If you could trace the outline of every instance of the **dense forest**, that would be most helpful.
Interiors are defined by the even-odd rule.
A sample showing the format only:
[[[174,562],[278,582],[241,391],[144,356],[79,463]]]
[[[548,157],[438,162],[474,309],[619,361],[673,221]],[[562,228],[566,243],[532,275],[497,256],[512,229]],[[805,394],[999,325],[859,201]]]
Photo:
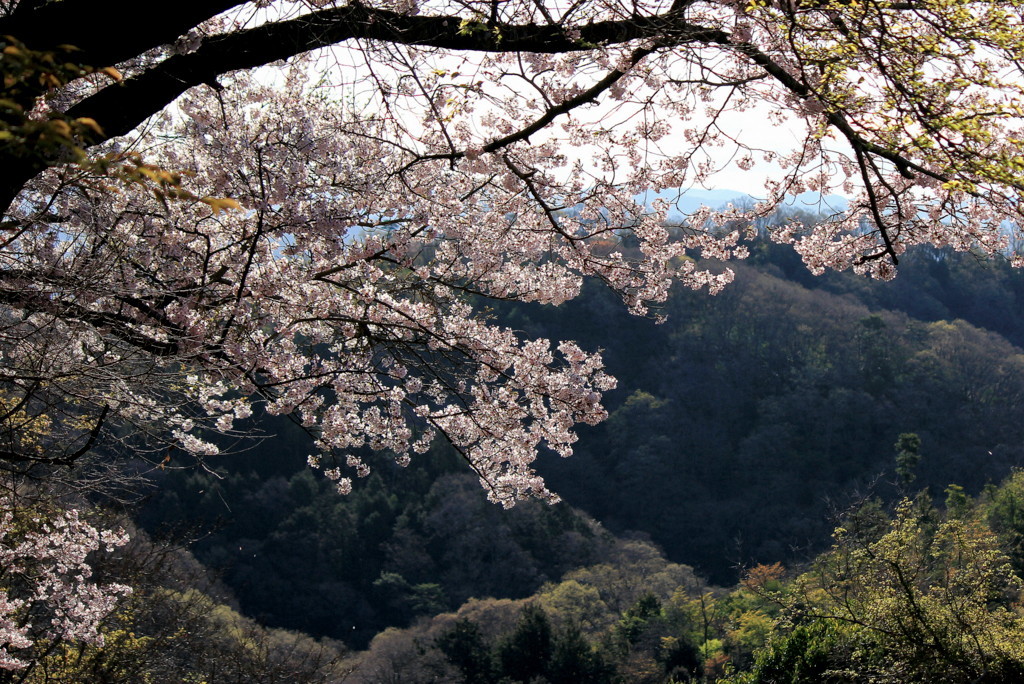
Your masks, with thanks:
[[[922,492],[889,505],[870,498],[849,509],[837,522],[829,547],[812,561],[789,568],[779,563],[750,566],[732,589],[711,588],[699,580],[688,566],[668,562],[648,541],[620,541],[602,563],[573,571],[524,600],[474,599],[455,610],[402,630],[390,629],[375,637],[368,650],[349,659],[349,682],[548,682],[552,684],[632,682],[712,682],[747,684],[892,681],[905,682],[1009,682],[1024,677],[1024,621],[1020,614],[1024,488],[1024,472],[1017,471],[999,485],[990,485],[975,499],[953,484],[938,503]]]
[[[519,328],[557,338],[571,330],[588,345],[604,345],[607,364],[620,381],[610,420],[582,438],[576,458],[544,462],[544,472],[561,494],[615,531],[644,530],[675,560],[692,564],[716,583],[735,582],[737,566],[809,557],[828,539],[830,515],[869,493],[892,499],[902,492],[895,470],[899,434],[916,433],[921,442],[914,486],[938,492],[954,481],[975,492],[990,481],[1000,479],[1024,458],[1024,427],[1019,419],[1024,393],[1023,278],[1007,267],[937,250],[920,250],[907,256],[900,277],[889,283],[871,282],[848,274],[808,275],[790,250],[759,243],[749,263],[737,265],[737,283],[714,299],[680,291],[664,308],[665,324],[632,320],[597,288],[565,311],[518,308],[508,316]]]
[[[94,516],[133,526],[132,543],[96,567],[100,577],[129,582],[136,590],[104,623],[105,647],[64,645],[41,658],[29,681],[165,681],[186,672],[194,681],[397,681],[508,682],[863,681],[864,676],[910,681],[1003,681],[1024,671],[1023,626],[1016,610],[1024,564],[1024,427],[1019,418],[1024,398],[1024,277],[1004,265],[932,248],[908,253],[900,278],[885,284],[841,273],[810,277],[789,249],[754,241],[749,261],[736,265],[736,283],[717,297],[679,291],[651,318],[632,318],[605,289],[589,284],[578,300],[560,307],[502,305],[491,312],[499,322],[534,337],[575,338],[586,348],[600,348],[619,385],[608,397],[610,418],[583,433],[571,459],[548,455],[539,466],[564,503],[521,502],[508,511],[488,502],[459,455],[440,440],[407,468],[380,464],[345,497],[325,478],[306,467],[310,436],[288,420],[257,414],[245,428],[268,436],[231,445],[235,454],[199,465],[176,453],[151,475],[144,498]]]
[[[920,249],[906,256],[900,278],[884,284],[841,273],[810,277],[789,249],[758,242],[749,261],[738,265],[736,283],[718,297],[679,292],[658,312],[666,321],[632,317],[601,287],[588,287],[580,299],[558,308],[518,304],[493,311],[503,323],[535,337],[573,338],[602,352],[620,387],[610,394],[610,420],[584,433],[571,459],[546,458],[540,469],[567,503],[554,506],[527,501],[507,511],[488,503],[456,454],[439,442],[410,468],[379,467],[345,498],[305,467],[305,436],[290,423],[257,421],[277,434],[223,462],[221,473],[175,466],[164,470],[137,518],[152,534],[192,536],[191,551],[220,578],[226,602],[263,624],[336,640],[377,657],[381,649],[408,648],[408,671],[453,668],[467,681],[526,681],[541,673],[550,681],[587,681],[554,673],[590,667],[595,681],[646,681],[643,677],[716,677],[754,663],[754,651],[779,624],[802,576],[786,571],[827,562],[833,529],[842,516],[871,517],[876,530],[915,515],[938,521],[948,490],[980,500],[974,517],[990,521],[998,484],[1023,462],[1024,340],[1024,278],[1004,265],[936,249]],[[547,633],[551,660],[528,675],[497,671],[515,659],[507,653],[521,629]],[[771,568],[773,595],[747,587],[754,568]],[[698,638],[693,630],[694,601],[717,605]],[[632,619],[656,622],[659,638],[626,636]],[[459,649],[471,649],[485,664],[462,662]],[[854,637],[823,627],[831,643]],[[583,661],[557,665],[569,650]],[[1015,521],[990,523],[1003,534]],[[417,660],[428,642],[429,667]],[[714,588],[746,582],[732,593]],[[415,624],[413,632],[380,631]],[[895,505],[909,495],[913,509]]]

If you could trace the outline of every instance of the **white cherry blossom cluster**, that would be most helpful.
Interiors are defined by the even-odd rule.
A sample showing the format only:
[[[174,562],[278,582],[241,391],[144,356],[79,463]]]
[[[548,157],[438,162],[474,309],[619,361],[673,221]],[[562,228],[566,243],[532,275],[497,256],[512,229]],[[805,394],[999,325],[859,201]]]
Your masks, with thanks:
[[[148,441],[206,457],[219,451],[213,434],[238,432],[257,407],[294,417],[313,435],[319,454],[310,460],[345,492],[370,471],[365,450],[388,451],[403,465],[441,433],[461,451],[495,500],[507,505],[524,494],[553,498],[531,468],[539,452],[571,453],[575,426],[603,419],[602,395],[614,385],[597,354],[524,336],[486,317],[487,299],[558,305],[577,297],[586,278],[602,280],[635,314],[650,315],[676,285],[717,292],[734,277],[726,262],[746,255],[744,226],[763,219],[793,194],[843,192],[853,201],[819,226],[776,226],[774,239],[793,243],[813,271],[849,268],[887,279],[908,247],[926,242],[990,255],[1007,253],[1020,223],[1024,169],[1021,83],[1014,75],[1024,51],[1019,18],[967,0],[914,3],[692,2],[681,12],[659,3],[464,2],[387,0],[347,5],[309,0],[295,3],[259,2],[170,47],[187,56],[231,28],[336,5],[390,18],[393,38],[357,42],[312,54],[259,76],[238,72],[189,91],[132,143],[161,168],[180,170],[197,201],[166,201],[141,187],[98,193],[66,168],[41,174],[13,206],[0,251],[0,399],[30,407],[59,406],[80,442],[106,421],[150,430]],[[711,185],[724,166],[753,171],[766,164],[774,173],[751,208],[703,208],[672,227],[667,193]],[[470,45],[461,53],[400,27],[402,16],[440,19],[449,43]],[[537,51],[505,48],[533,31]],[[586,39],[608,24],[618,27],[610,40]],[[749,136],[734,123],[740,115],[759,124]],[[763,121],[785,128],[785,134],[765,139]]]
[[[321,455],[313,460],[343,492],[371,470],[359,450],[392,451],[403,465],[439,432],[461,451],[494,500],[508,506],[525,494],[555,499],[531,468],[542,449],[570,456],[577,424],[603,420],[602,394],[614,386],[599,357],[572,344],[527,339],[480,316],[471,303],[481,297],[559,304],[576,297],[585,276],[601,277],[639,314],[664,299],[673,280],[717,291],[732,275],[705,271],[686,256],[688,250],[726,259],[736,250],[736,235],[720,239],[698,229],[674,241],[661,225],[665,207],[652,214],[633,200],[633,187],[558,181],[554,174],[562,163],[555,148],[518,146],[503,153],[487,152],[466,160],[430,159],[430,131],[423,133],[416,152],[386,141],[398,135],[393,121],[360,117],[312,93],[269,89],[240,75],[233,89],[217,95],[224,106],[211,107],[210,93],[196,90],[180,103],[182,119],[166,123],[171,142],[160,149],[163,166],[194,169],[190,184],[236,200],[243,210],[200,213],[185,203],[162,204],[140,194],[104,199],[102,205],[59,185],[58,176],[43,177],[37,187],[71,217],[56,233],[42,221],[18,239],[17,248],[3,254],[7,267],[55,274],[49,300],[81,316],[23,320],[23,338],[42,344],[56,332],[72,343],[60,369],[68,377],[91,383],[89,398],[140,424],[162,423],[177,446],[202,458],[218,452],[207,431],[229,432],[261,402],[270,413],[295,415],[313,435]],[[627,256],[619,244],[628,232],[638,243]],[[3,349],[20,364],[24,348]]]
[[[116,606],[118,601],[131,592],[130,587],[117,583],[99,584],[92,581],[91,554],[112,551],[128,542],[128,536],[121,530],[98,530],[80,517],[77,510],[71,509],[46,518],[16,519],[9,511],[0,516],[0,669],[17,670],[29,666],[32,646],[39,640],[50,644],[61,641],[81,642],[102,645],[104,636],[99,632],[100,623]]]

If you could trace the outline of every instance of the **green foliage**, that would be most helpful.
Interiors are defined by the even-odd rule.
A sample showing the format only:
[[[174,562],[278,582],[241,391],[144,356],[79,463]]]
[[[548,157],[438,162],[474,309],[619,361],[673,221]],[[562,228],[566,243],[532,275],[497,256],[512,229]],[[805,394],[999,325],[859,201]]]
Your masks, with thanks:
[[[563,627],[556,638],[552,659],[548,669],[549,673],[548,677],[550,684],[608,684],[616,680],[616,670],[614,664],[599,651],[592,647],[585,639],[581,631],[571,623]]]
[[[459,671],[465,684],[488,684],[495,679],[495,665],[490,646],[475,623],[465,619],[459,619],[453,626],[435,639],[434,646],[444,654],[448,662]]]
[[[969,514],[973,506],[973,501],[964,491],[962,487],[956,484],[951,484],[945,490],[946,496],[945,503],[946,515],[950,518],[958,519],[963,518]]]
[[[526,683],[548,675],[551,660],[554,652],[553,631],[547,616],[542,608],[528,603],[523,609],[515,629],[499,646],[498,655],[503,674],[513,681]]]
[[[792,631],[774,640],[769,646],[758,653],[754,666],[748,677],[736,678],[736,682],[783,684],[813,684],[846,681],[846,677],[837,670],[836,653],[840,648],[840,640],[836,633],[839,628],[832,622],[819,621],[796,626]]]
[[[582,583],[575,579],[567,579],[556,584],[545,585],[538,596],[539,605],[556,621],[563,624],[571,624],[590,632],[596,632],[606,626],[605,621],[610,611],[602,599],[600,590],[592,585]]]
[[[920,449],[921,443],[920,437],[914,433],[901,433],[895,443],[896,457],[896,472],[899,483],[904,488],[908,487],[916,477],[914,471],[921,459]]]
[[[28,673],[25,684],[73,684],[126,683],[150,684],[155,681],[151,660],[155,647],[153,637],[139,636],[127,629],[106,629],[104,635],[105,641],[102,648],[84,645],[59,644]],[[190,671],[185,676],[192,676]]]
[[[998,536],[1001,546],[1009,555],[1015,571],[1019,576],[1024,576],[1024,470],[1015,470],[1000,486],[987,489],[982,504],[982,509],[986,522]]]
[[[73,119],[51,111],[46,117],[30,115],[38,98],[54,92],[71,81],[97,73],[117,81],[122,78],[116,69],[108,68],[97,70],[76,60],[76,47],[65,45],[54,51],[41,51],[31,49],[13,37],[5,36],[0,41],[0,75],[4,83],[3,97],[0,101],[0,152],[17,159],[27,159],[31,163],[41,164],[44,158],[62,158],[81,165],[93,166],[84,149],[93,133],[102,136],[102,131],[94,120],[85,118]]]
[[[657,620],[663,617],[660,601],[652,594],[648,593],[644,595],[632,606],[626,612],[619,621],[616,628],[617,636],[623,641],[627,648],[636,644],[641,638],[653,620]]]
[[[373,582],[374,588],[395,616],[408,616],[407,620],[420,615],[433,615],[443,612],[448,604],[444,589],[436,583],[423,583],[411,585],[399,573],[383,572],[378,579]]]
[[[65,166],[63,182],[105,193],[118,192],[125,186],[140,186],[165,203],[169,200],[190,200],[205,204],[215,212],[241,208],[235,200],[215,197],[198,197],[183,187],[183,174],[148,163],[138,153],[99,154],[87,153],[87,148],[105,135],[96,119],[85,117],[73,118],[50,108],[47,98],[58,93],[71,82],[81,79],[93,79],[94,83],[122,81],[122,75],[111,66],[98,68],[78,60],[78,49],[72,45],[61,45],[52,50],[35,50],[9,35],[0,38],[0,76],[3,80],[3,96],[0,100],[0,155],[35,171],[57,165]]]
[[[983,325],[1024,343],[1024,275],[1010,269],[937,250],[917,250],[901,261],[907,271],[891,283],[873,283],[840,273],[811,278],[780,248],[770,248],[751,265],[737,264],[734,286],[712,299],[680,291],[664,306],[665,325],[651,327],[616,313],[611,300],[597,289],[586,289],[581,299],[549,313],[540,307],[518,307],[509,321],[533,335],[578,338],[584,346],[603,346],[610,371],[620,379],[619,397],[610,396],[611,419],[582,437],[576,451],[583,458],[540,464],[545,475],[559,493],[616,531],[644,530],[676,560],[692,564],[719,584],[736,581],[735,561],[756,564],[802,558],[827,546],[830,510],[848,507],[857,492],[870,492],[891,503],[911,485],[938,492],[954,480],[972,494],[1024,456],[1024,362],[1019,349]],[[893,441],[911,427],[927,451],[927,458],[911,463],[922,450],[908,441],[898,464],[893,461]],[[964,320],[937,321],[948,314]]]
[[[774,618],[763,610],[759,609],[741,611],[731,622],[731,628],[726,632],[727,641],[730,647],[731,660],[735,663],[744,664],[755,651],[765,645],[774,627]]]
[[[572,623],[555,630],[544,610],[534,603],[528,603],[521,609],[514,628],[493,647],[481,628],[472,620],[460,618],[442,631],[433,641],[433,647],[444,655],[446,662],[453,667],[465,684],[489,684],[493,682],[526,682],[553,684],[609,684],[615,680],[615,666],[590,644],[580,630]]]
[[[1015,681],[1024,675],[1024,619],[1018,606],[1022,587],[996,537],[981,520],[970,516],[940,518],[918,501],[903,500],[884,533],[877,537],[851,534],[843,527],[836,529],[833,549],[817,560],[812,571],[800,577],[793,584],[770,594],[784,607],[785,621],[779,623],[781,630],[758,655],[745,682],[861,681],[867,675],[883,681],[920,682],[980,682]]]
[[[390,631],[389,644],[406,639],[405,650],[391,649],[392,659],[409,650],[437,625],[444,625],[432,648],[406,662],[406,670],[431,671],[431,653],[438,653],[463,681],[528,682],[625,682],[636,683],[727,682],[731,684],[808,684],[820,682],[1010,682],[1024,679],[1024,611],[1021,607],[1023,583],[1013,571],[999,536],[989,528],[1022,480],[1017,472],[976,502],[953,485],[945,516],[923,494],[889,509],[873,498],[849,513],[835,531],[833,547],[795,577],[778,563],[749,568],[742,584],[728,591],[707,588],[639,541],[620,541],[606,562],[573,571],[525,604],[490,600],[468,602],[455,616],[439,616],[402,636]],[[580,629],[573,617],[589,615],[587,631]],[[379,650],[366,663],[378,663],[387,651]],[[358,668],[353,676],[359,682],[365,669]],[[657,591],[639,590],[645,581]]]
[[[298,453],[287,470],[281,464],[298,445],[294,434],[290,441],[267,441],[221,478],[193,470],[168,470],[142,518],[149,529],[157,530],[166,521],[187,520],[209,532],[192,547],[200,561],[221,570],[240,601],[243,613],[263,616],[269,625],[340,639],[359,648],[387,625],[406,625],[419,616],[434,615],[453,608],[472,596],[525,596],[574,567],[595,557],[606,542],[596,527],[568,506],[550,506],[528,501],[507,512],[487,502],[473,476],[452,471],[461,467],[450,451],[438,445],[414,468],[380,467],[348,496],[339,496],[326,479],[311,474]]]

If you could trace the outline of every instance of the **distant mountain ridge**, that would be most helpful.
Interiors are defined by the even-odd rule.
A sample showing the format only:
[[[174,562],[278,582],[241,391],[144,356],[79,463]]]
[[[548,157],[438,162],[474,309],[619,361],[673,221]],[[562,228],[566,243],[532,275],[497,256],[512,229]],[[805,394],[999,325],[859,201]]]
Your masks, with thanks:
[[[636,195],[636,201],[649,208],[657,198],[669,202],[671,207],[668,214],[668,220],[675,222],[684,220],[692,213],[705,206],[720,210],[729,204],[752,204],[761,200],[751,194],[729,189],[706,190],[702,189],[668,189],[660,191],[649,191]],[[848,199],[842,196],[808,191],[788,198],[784,204],[787,208],[800,209],[818,214],[827,214],[845,211],[848,206]]]

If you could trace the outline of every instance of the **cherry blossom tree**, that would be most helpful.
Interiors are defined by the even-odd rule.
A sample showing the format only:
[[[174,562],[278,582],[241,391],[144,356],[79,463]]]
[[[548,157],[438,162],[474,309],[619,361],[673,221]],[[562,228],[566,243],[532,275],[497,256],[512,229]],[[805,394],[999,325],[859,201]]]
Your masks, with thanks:
[[[38,655],[65,641],[102,645],[104,636],[98,631],[102,619],[113,610],[120,598],[130,593],[130,588],[120,584],[98,584],[92,580],[92,568],[87,561],[90,553],[111,551],[127,543],[127,537],[123,531],[99,530],[81,518],[76,508],[50,515],[26,515],[24,510],[17,518],[6,510],[0,518],[0,670],[23,670],[31,667]]]
[[[258,405],[300,421],[317,439],[312,461],[345,491],[369,469],[361,449],[391,450],[403,464],[440,433],[464,454],[493,499],[508,506],[525,494],[553,498],[531,467],[540,449],[570,455],[577,425],[603,420],[602,394],[614,385],[597,355],[568,342],[527,339],[486,319],[480,302],[497,299],[559,304],[576,296],[585,277],[604,281],[637,315],[664,301],[672,283],[716,292],[732,278],[722,262],[745,256],[741,234],[723,229],[732,220],[767,216],[790,193],[840,191],[852,198],[849,209],[814,227],[786,224],[773,237],[794,244],[812,270],[847,267],[888,279],[909,245],[927,243],[1005,256],[1018,222],[1024,163],[1021,153],[1021,8],[1013,3],[964,0],[648,1],[447,0],[256,2],[182,0],[157,20],[137,2],[10,0],[0,3],[5,83],[0,144],[4,214],[0,239],[0,390],[4,427],[0,449],[7,463],[26,467],[75,463],[103,437],[142,430],[199,456],[217,452],[209,432],[231,433]],[[664,226],[670,202],[637,200],[645,193],[711,184],[725,166],[772,172],[754,208],[697,211],[677,230]],[[779,135],[744,134],[744,121],[767,118],[779,126]]]

